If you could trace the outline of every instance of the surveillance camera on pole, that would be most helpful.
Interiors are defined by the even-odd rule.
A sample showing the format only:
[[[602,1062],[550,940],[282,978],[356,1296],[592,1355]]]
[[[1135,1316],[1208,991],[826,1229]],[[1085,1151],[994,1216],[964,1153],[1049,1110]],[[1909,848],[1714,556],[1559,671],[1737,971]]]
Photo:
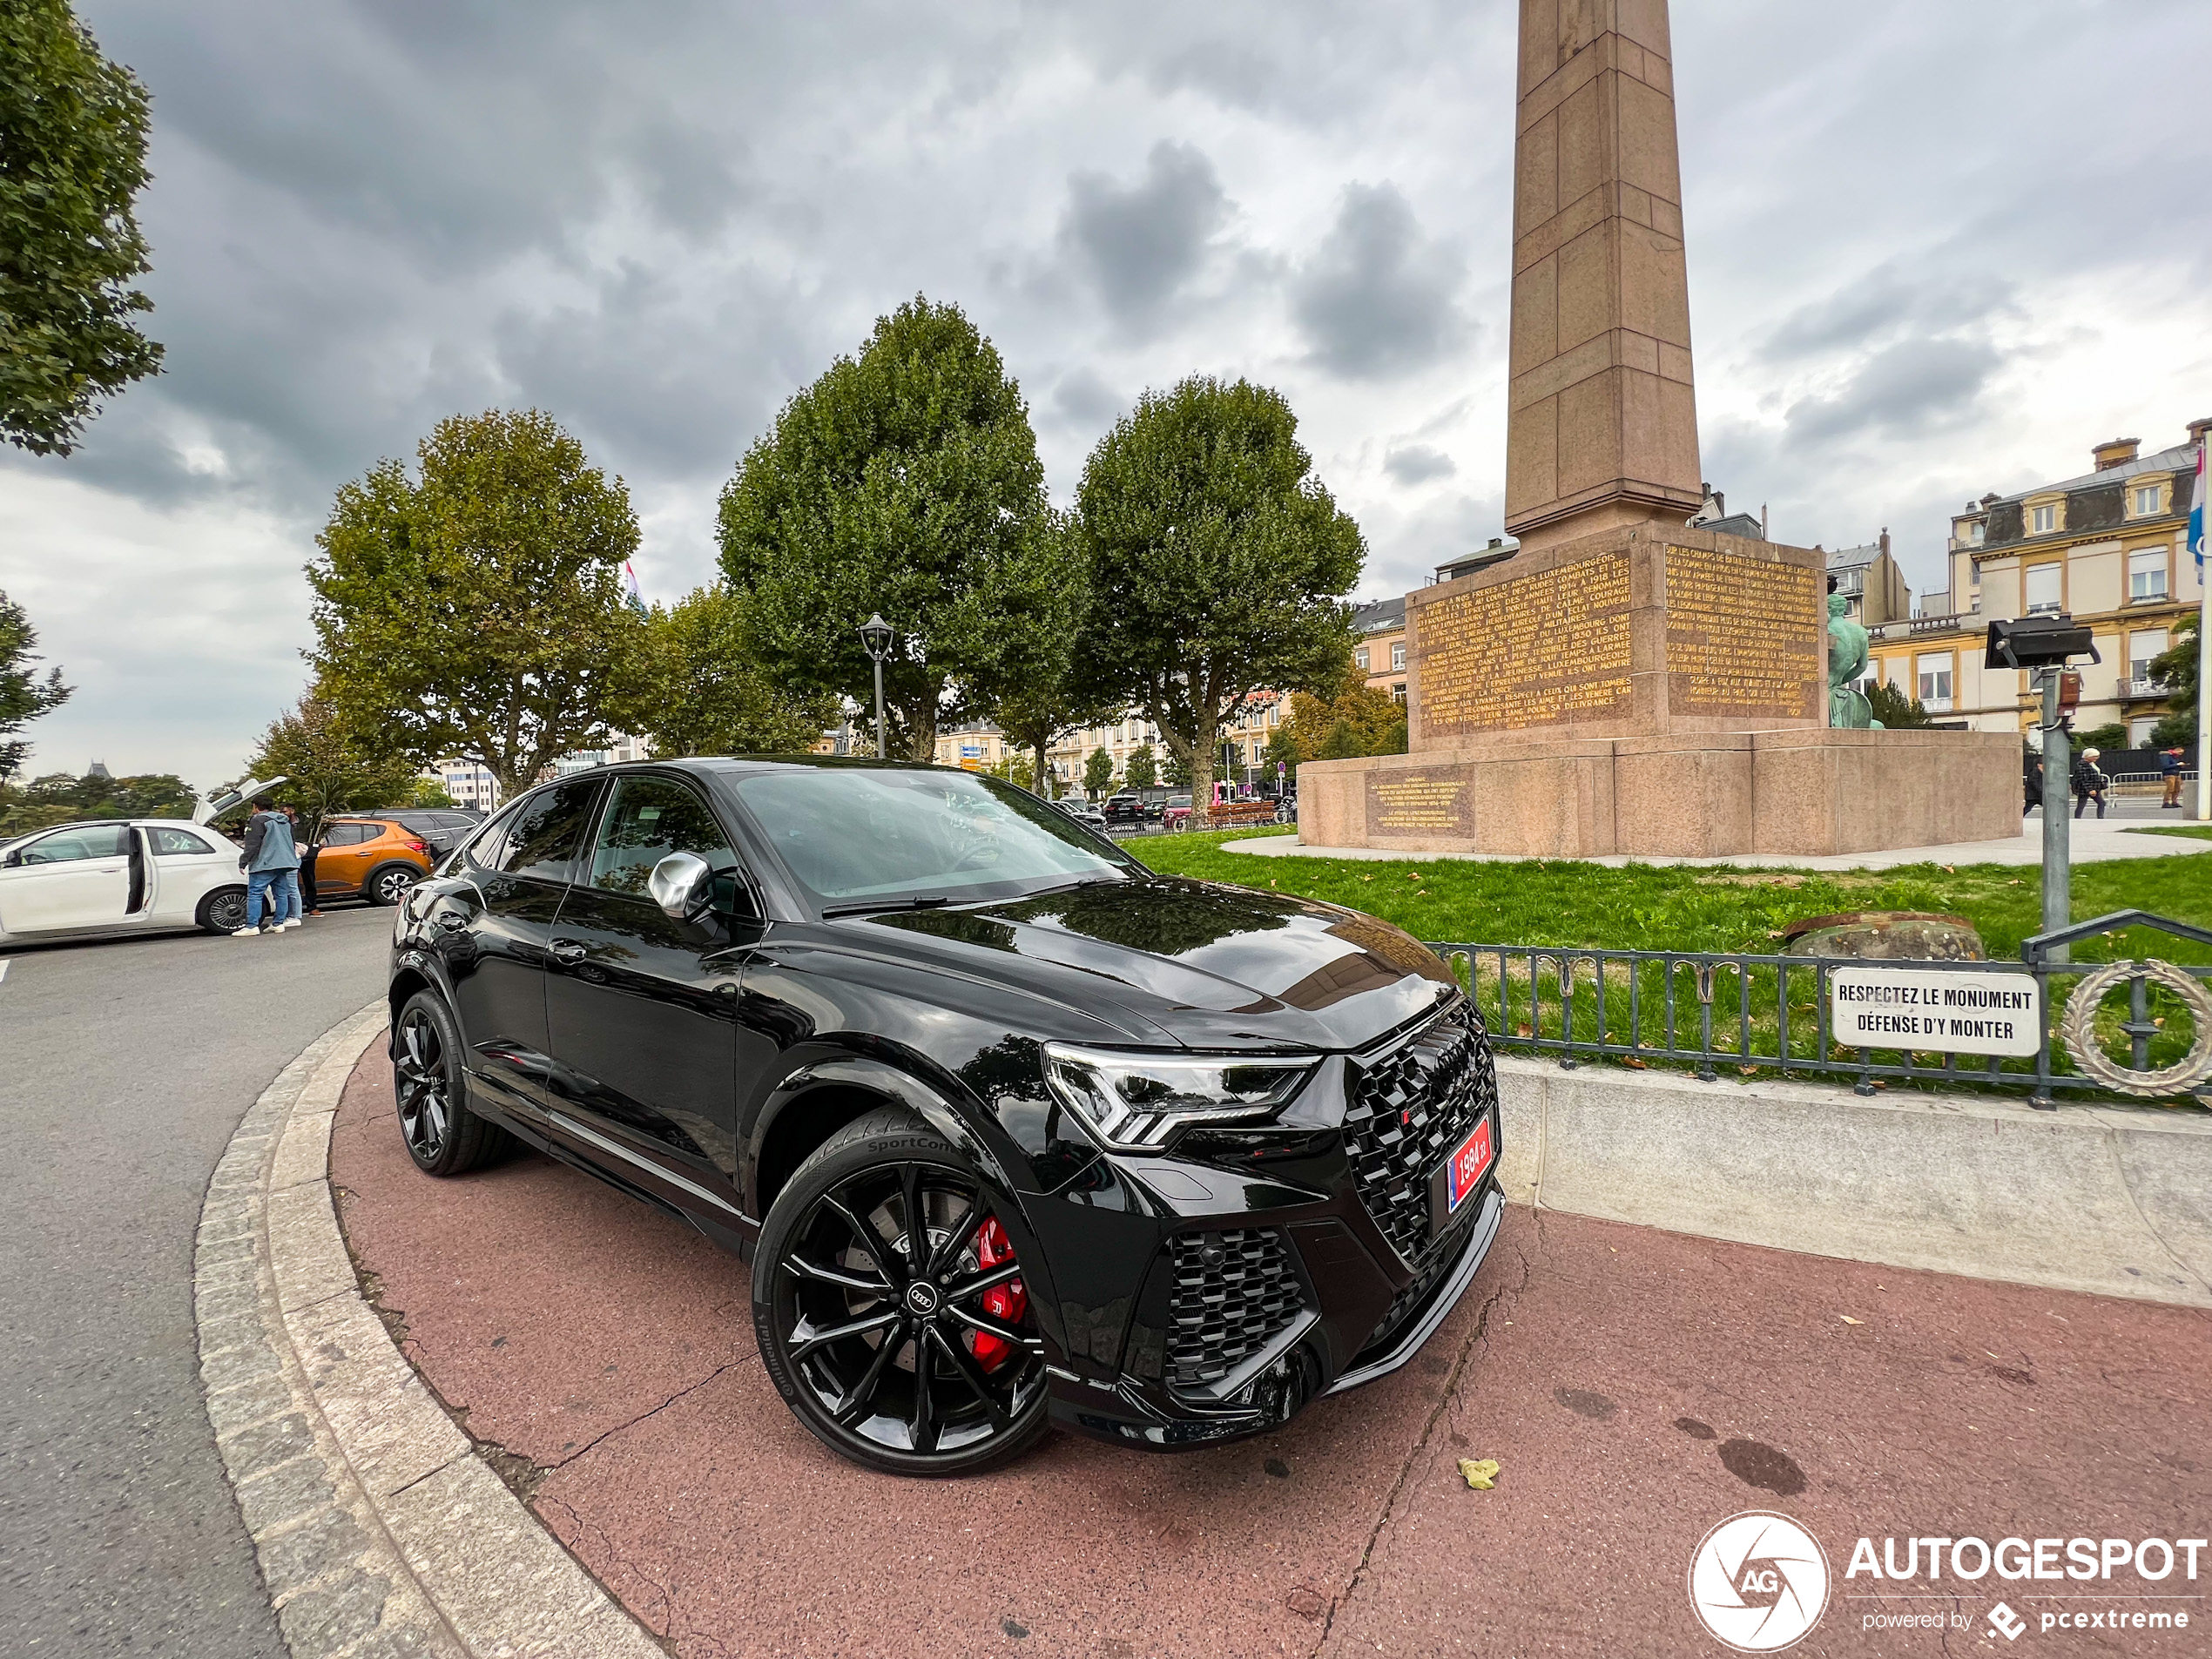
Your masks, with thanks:
[[[2068,663],[2078,658],[2101,663],[2091,631],[2064,614],[1990,622],[1985,655],[1986,666],[2027,671],[2042,691],[2043,836],[2042,932],[2061,930],[2070,923],[2070,819],[2066,807],[2071,794],[2072,747],[2062,706],[2063,685]],[[2066,947],[2052,952],[2052,961],[2067,961]],[[2059,794],[2055,809],[2051,797],[2054,785]]]

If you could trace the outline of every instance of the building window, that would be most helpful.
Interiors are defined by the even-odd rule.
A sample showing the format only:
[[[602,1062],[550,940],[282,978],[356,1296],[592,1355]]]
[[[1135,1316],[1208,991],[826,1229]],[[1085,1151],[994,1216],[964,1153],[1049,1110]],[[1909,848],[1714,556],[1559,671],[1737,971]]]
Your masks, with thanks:
[[[1403,671],[1406,665],[1406,656],[1405,644],[1401,641],[1392,644],[1391,651],[1391,667],[1393,671]]]
[[[2168,637],[2166,629],[2136,631],[2130,636],[2128,643],[2129,678],[2135,682],[2148,682],[2154,678],[2150,664],[2168,650]]]
[[[1393,685],[1391,689],[1394,700],[1402,706],[1406,703],[1406,689],[1403,681]]]
[[[2058,509],[2055,503],[2035,506],[2032,509],[2030,517],[2031,533],[2038,535],[2054,533],[2058,528]]]
[[[2158,723],[2158,716],[2135,718],[2128,722],[2129,743],[2131,749],[2148,749],[2153,742],[2152,734]]]
[[[1952,658],[1950,652],[1920,654],[1916,659],[1919,699],[1931,710],[1948,711],[1952,698]]]
[[[2128,556],[2129,598],[2131,602],[2160,599],[2168,597],[2168,552],[2163,547],[2132,551]]]
[[[2157,516],[2162,509],[2162,488],[2156,484],[2137,486],[2133,492],[2134,516],[2146,517]]]
[[[2061,566],[2056,562],[2029,567],[2025,573],[2026,613],[2030,616],[2058,613],[2061,608]]]
[[[1368,646],[1361,645],[1355,649],[1354,656],[1357,667],[1363,671],[1367,671],[1370,667],[1370,654]]]
[[[1966,540],[1968,546],[1981,546],[1985,541],[1986,525],[1983,521],[1975,521],[1967,525]]]

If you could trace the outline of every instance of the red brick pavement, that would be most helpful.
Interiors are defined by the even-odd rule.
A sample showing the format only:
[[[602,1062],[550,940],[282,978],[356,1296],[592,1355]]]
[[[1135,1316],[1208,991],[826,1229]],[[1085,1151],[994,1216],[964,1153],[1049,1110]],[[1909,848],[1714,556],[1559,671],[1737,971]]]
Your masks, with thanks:
[[[1825,1260],[1513,1208],[1475,1289],[1416,1364],[1381,1384],[1313,1406],[1278,1436],[1190,1455],[1161,1458],[1061,1437],[1011,1468],[957,1483],[886,1480],[843,1465],[796,1425],[756,1364],[743,1265],[648,1207],[536,1155],[448,1183],[414,1171],[392,1121],[388,1069],[373,1052],[346,1092],[331,1156],[348,1238],[410,1357],[475,1436],[511,1453],[543,1521],[678,1655],[880,1655],[1667,1654],[1721,1653],[1693,1620],[1684,1581],[1698,1539],[1729,1514],[1768,1507],[1802,1520],[1827,1547],[1838,1597],[1799,1653],[2006,1651],[1980,1621],[2000,1595],[2033,1622],[2088,1585],[1983,1581],[1955,1601],[1864,1600],[1882,1587],[1842,1576],[1858,1535],[2205,1535],[2212,1510],[2212,1320],[2202,1312]],[[2188,1634],[2037,1634],[2021,1645],[2081,1653],[2202,1652],[2212,1607],[2193,1600]],[[1964,1631],[1865,1631],[1868,1612],[1944,1608],[1969,1615]],[[1469,1491],[1454,1467],[1463,1455],[1501,1460],[1496,1490]]]

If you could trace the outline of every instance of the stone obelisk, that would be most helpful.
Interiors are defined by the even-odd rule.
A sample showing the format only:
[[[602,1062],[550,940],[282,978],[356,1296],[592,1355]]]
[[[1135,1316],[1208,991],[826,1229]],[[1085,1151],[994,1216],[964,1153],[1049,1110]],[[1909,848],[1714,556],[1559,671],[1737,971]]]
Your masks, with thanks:
[[[1506,526],[1530,550],[1622,524],[1662,517],[1678,525],[1702,504],[1667,0],[1521,0],[1514,206]]]
[[[1702,504],[1667,0],[1521,0],[1505,525],[1521,542],[1513,556],[1406,595],[1407,753],[1302,765],[1298,838],[1306,845],[1539,857],[1808,855],[2005,839],[2019,833],[2018,737],[2009,732],[1838,731],[1827,727],[1824,554],[1686,522]]]

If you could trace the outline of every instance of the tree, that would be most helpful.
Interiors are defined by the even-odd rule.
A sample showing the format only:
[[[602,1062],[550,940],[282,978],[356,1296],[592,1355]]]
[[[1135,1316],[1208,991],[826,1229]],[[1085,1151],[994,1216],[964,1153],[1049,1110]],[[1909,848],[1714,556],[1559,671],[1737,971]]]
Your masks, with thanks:
[[[351,731],[376,733],[385,751],[425,766],[448,754],[476,760],[492,772],[503,796],[528,787],[556,757],[604,744],[611,735],[610,711],[634,696],[647,624],[624,604],[618,576],[639,540],[625,487],[590,465],[581,446],[546,415],[535,410],[448,418],[419,447],[419,481],[391,460],[342,487],[306,573],[315,593],[317,690]]]
[[[1194,376],[1165,393],[1148,392],[1091,453],[1079,488],[1076,515],[1095,590],[1112,600],[1096,608],[1086,676],[1157,725],[1172,758],[1188,766],[1197,809],[1211,800],[1217,732],[1230,712],[1255,689],[1310,690],[1333,684],[1350,650],[1349,607],[1339,600],[1356,583],[1366,551],[1359,530],[1314,476],[1287,402],[1272,389]]]
[[[857,630],[879,612],[899,631],[884,677],[893,752],[932,759],[939,725],[988,716],[1001,698],[1028,684],[1056,643],[1051,627],[1061,558],[1026,405],[995,350],[958,309],[916,298],[879,322],[858,358],[841,358],[784,408],[772,429],[749,450],[721,496],[717,529],[723,569],[732,587],[745,594],[754,653],[787,687],[847,697],[873,708],[872,664]]]
[[[69,455],[102,396],[158,371],[163,348],[143,336],[131,319],[152,303],[128,283],[150,268],[147,246],[133,216],[132,199],[146,182],[147,97],[131,71],[107,61],[64,0],[10,0],[0,7],[0,429],[11,442],[35,454]]]
[[[1130,789],[1144,790],[1155,787],[1157,782],[1157,767],[1155,752],[1147,743],[1132,751],[1125,764],[1124,775],[1126,784]]]
[[[323,819],[337,812],[412,804],[417,782],[415,765],[383,747],[374,734],[364,734],[345,720],[332,703],[311,691],[266,729],[247,766],[247,776],[259,779],[283,776],[287,781],[269,792],[280,803],[296,807],[310,836],[319,833]]]
[[[1406,711],[1391,694],[1370,685],[1368,674],[1346,653],[1337,680],[1320,695],[1302,691],[1292,694],[1290,714],[1271,741],[1270,759],[1287,759],[1292,766],[1309,759],[1331,759],[1407,752]],[[1279,744],[1288,752],[1278,755],[1275,746]]]
[[[1191,772],[1187,759],[1177,756],[1170,750],[1162,765],[1162,780],[1164,786],[1171,790],[1190,790],[1192,786]]]
[[[2071,751],[2077,758],[2087,748],[2095,747],[2105,756],[2125,751],[2130,747],[2126,726],[2115,723],[2074,733],[2070,739]]]
[[[1070,733],[1116,719],[1123,707],[1095,687],[1079,683],[1074,664],[1086,653],[1091,589],[1079,546],[1057,514],[1052,515],[1036,556],[1049,567],[1031,624],[1037,631],[1031,665],[1019,681],[990,699],[989,715],[1014,745],[1029,752],[1036,792],[1045,800],[1054,799],[1049,751]]]
[[[2160,749],[2180,746],[2188,752],[2188,762],[2194,765],[2198,738],[2197,718],[2200,691],[2201,655],[2198,632],[2202,617],[2191,613],[2177,623],[2170,648],[2150,663],[2151,677],[2166,686],[2168,711],[2154,729],[2151,744]]]
[[[0,592],[0,785],[14,776],[29,753],[30,745],[13,737],[32,720],[66,702],[73,689],[63,684],[59,667],[50,668],[42,679],[30,664],[40,660],[32,650],[38,639],[24,609]]]
[[[643,662],[618,719],[624,729],[650,738],[657,759],[699,754],[806,752],[838,719],[835,699],[818,694],[795,694],[781,690],[751,654],[742,597],[721,583],[696,590],[671,609],[655,605],[647,617]]]
[[[1919,700],[1888,682],[1876,684],[1867,694],[1872,718],[1887,729],[1898,730],[1930,727],[1933,723],[1932,717]]]
[[[1114,766],[1111,753],[1101,745],[1094,749],[1086,759],[1083,778],[1086,793],[1094,798],[1109,788],[1113,780]]]
[[[459,805],[441,785],[418,776],[413,779],[410,793],[401,802],[387,804],[401,804],[418,809],[455,809]]]
[[[67,773],[45,774],[17,787],[0,783],[0,836],[12,836],[50,825],[91,818],[189,818],[198,800],[192,790],[174,774],[143,774],[117,778],[96,772],[78,778]]]

